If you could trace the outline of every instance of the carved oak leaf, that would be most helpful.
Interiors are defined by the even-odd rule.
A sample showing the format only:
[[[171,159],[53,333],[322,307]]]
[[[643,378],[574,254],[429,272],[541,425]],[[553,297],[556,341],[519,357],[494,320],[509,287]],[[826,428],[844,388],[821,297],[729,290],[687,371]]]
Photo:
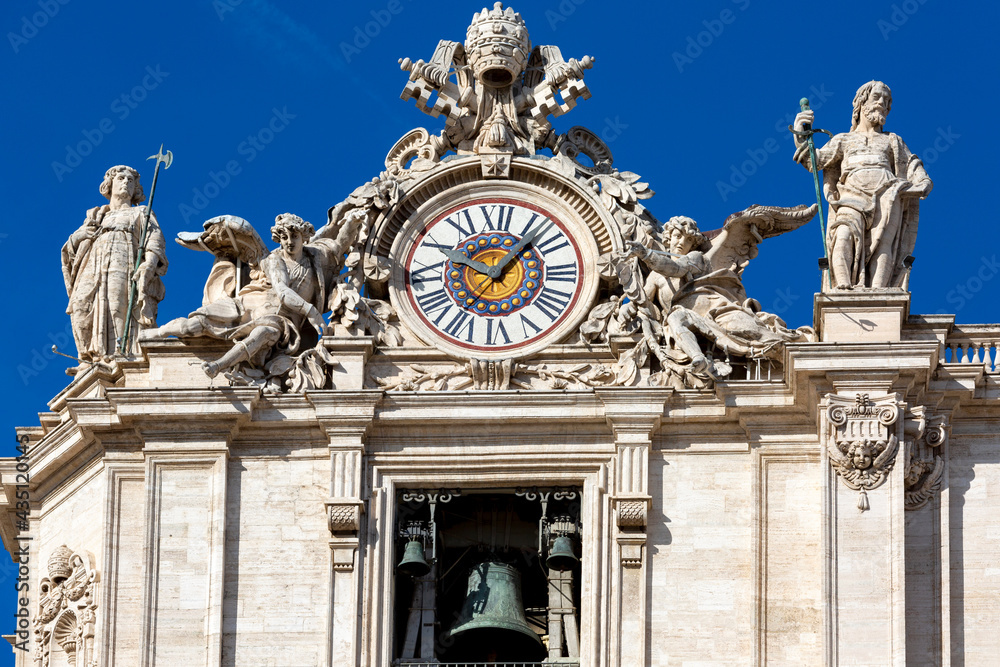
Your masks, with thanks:
[[[581,376],[581,379],[588,384],[605,384],[609,383],[615,379],[615,375],[612,369],[602,364],[597,364],[588,372]]]
[[[612,297],[610,301],[599,304],[591,310],[586,321],[581,325],[579,330],[581,337],[585,342],[592,343],[596,341],[606,342],[608,338],[608,325],[611,318],[614,314],[617,303],[617,297]]]
[[[326,347],[321,345],[304,352],[298,356],[288,374],[288,384],[290,392],[299,393],[309,390],[324,388],[327,382],[329,366],[336,364],[336,360]]]
[[[650,189],[648,183],[643,182],[639,182],[639,175],[629,171],[625,171],[618,174],[619,178],[629,185],[632,192],[637,199],[648,199],[656,193]]]
[[[375,299],[361,298],[357,306],[358,319],[356,326],[374,337],[375,344],[396,347],[402,345],[402,335],[397,327],[389,323],[396,313],[389,302]]]
[[[290,355],[283,354],[275,357],[268,362],[265,366],[265,370],[269,376],[283,376],[291,370],[295,362],[295,358]]]
[[[361,296],[357,289],[354,285],[347,283],[338,283],[330,301],[331,318],[342,311],[341,320],[341,324],[348,328],[352,327],[358,320],[360,316],[357,310],[357,307],[361,300]]]
[[[648,358],[649,349],[648,342],[645,338],[630,350],[621,356],[613,368],[615,379],[615,384],[621,386],[630,386],[637,380],[639,368],[645,365]]]

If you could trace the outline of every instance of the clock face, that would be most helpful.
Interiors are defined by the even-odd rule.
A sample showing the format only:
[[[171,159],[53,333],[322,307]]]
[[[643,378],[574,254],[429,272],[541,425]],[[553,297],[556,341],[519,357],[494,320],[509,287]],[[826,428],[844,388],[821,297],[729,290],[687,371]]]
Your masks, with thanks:
[[[565,224],[540,206],[505,198],[481,198],[444,211],[428,223],[405,253],[405,285],[402,296],[427,330],[445,343],[444,347],[472,357],[508,357],[553,336],[580,301],[585,281],[586,267],[580,247]]]

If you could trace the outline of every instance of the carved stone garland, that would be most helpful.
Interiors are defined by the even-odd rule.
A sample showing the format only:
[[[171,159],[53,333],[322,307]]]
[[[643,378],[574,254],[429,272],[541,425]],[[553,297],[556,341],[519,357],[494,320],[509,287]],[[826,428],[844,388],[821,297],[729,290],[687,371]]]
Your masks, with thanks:
[[[849,398],[837,395],[829,395],[827,413],[831,429],[826,441],[831,464],[848,487],[860,491],[858,507],[862,512],[869,509],[867,491],[877,488],[884,482],[892,468],[898,447],[898,440],[892,428],[899,416],[899,409],[893,396],[888,396],[872,399],[866,393],[858,393],[852,403]]]
[[[48,561],[48,577],[41,579],[39,609],[34,622],[34,667],[49,667],[53,652],[62,652],[65,656],[65,662],[80,667],[97,667],[98,663],[95,656],[96,594],[97,573],[87,567],[83,559],[63,544],[53,552]]]

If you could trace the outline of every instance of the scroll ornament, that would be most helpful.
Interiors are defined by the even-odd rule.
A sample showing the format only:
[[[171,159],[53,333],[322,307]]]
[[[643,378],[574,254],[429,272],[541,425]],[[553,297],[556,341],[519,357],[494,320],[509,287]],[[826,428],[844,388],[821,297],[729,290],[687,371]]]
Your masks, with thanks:
[[[923,406],[915,406],[907,410],[904,425],[906,467],[904,471],[905,493],[905,509],[916,510],[925,506],[941,488],[942,480],[945,464],[940,452],[948,436],[948,422],[944,415],[933,415]]]
[[[867,393],[858,393],[852,405],[846,397],[830,395],[827,414],[832,429],[826,442],[831,464],[848,487],[859,491],[858,509],[864,512],[870,508],[867,491],[877,488],[884,482],[892,468],[898,448],[898,440],[893,428],[899,416],[899,409],[893,396],[871,399]]]

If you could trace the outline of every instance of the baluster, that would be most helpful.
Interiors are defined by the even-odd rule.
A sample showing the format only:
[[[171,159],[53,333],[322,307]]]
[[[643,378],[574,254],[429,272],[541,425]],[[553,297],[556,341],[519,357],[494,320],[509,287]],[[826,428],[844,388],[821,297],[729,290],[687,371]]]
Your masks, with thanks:
[[[950,356],[949,363],[957,363],[957,344],[953,341],[948,347],[950,350]]]

